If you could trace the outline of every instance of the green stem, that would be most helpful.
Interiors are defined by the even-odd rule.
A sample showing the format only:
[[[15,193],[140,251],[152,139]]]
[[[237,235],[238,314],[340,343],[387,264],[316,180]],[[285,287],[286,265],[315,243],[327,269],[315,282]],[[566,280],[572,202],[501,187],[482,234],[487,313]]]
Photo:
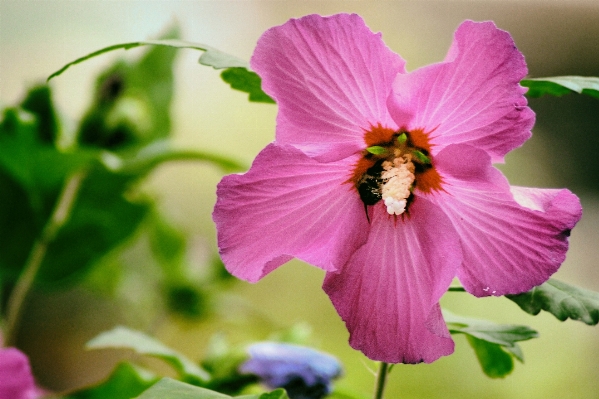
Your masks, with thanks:
[[[8,300],[5,342],[5,346],[15,346],[17,331],[19,326],[27,296],[35,280],[37,274],[45,256],[49,245],[55,238],[60,228],[65,224],[69,217],[73,205],[86,173],[85,171],[78,171],[69,177],[65,183],[59,196],[53,212],[39,237],[35,242],[21,274],[18,279],[14,288]]]
[[[382,399],[383,397],[386,381],[388,373],[388,363],[384,362],[381,362],[378,370],[376,382],[375,386],[374,399]]]
[[[448,292],[466,292],[466,291],[463,287],[455,286],[454,287],[450,287],[448,288]]]
[[[138,174],[147,172],[162,163],[176,161],[194,161],[207,162],[215,165],[227,172],[236,172],[246,170],[248,167],[231,158],[212,153],[193,150],[179,150],[168,148],[150,148],[141,152],[136,158],[122,161],[117,158],[115,162],[109,157],[105,158],[105,165],[111,170],[126,173]]]

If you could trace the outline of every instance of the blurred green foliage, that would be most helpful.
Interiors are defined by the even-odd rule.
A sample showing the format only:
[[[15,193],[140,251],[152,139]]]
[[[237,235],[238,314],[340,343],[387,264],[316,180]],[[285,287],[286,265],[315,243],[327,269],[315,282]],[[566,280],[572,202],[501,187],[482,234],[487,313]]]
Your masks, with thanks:
[[[3,110],[0,122],[0,236],[0,288],[5,299],[9,297],[34,248],[57,205],[58,197],[69,178],[76,173],[85,173],[75,202],[65,221],[48,244],[36,276],[36,286],[48,289],[64,288],[86,281],[93,281],[105,293],[114,293],[126,268],[121,261],[109,255],[125,247],[140,229],[151,240],[151,251],[163,273],[162,293],[165,309],[190,318],[204,317],[209,311],[206,288],[219,279],[230,280],[219,262],[207,262],[206,281],[201,281],[188,273],[187,256],[188,246],[186,235],[161,216],[153,199],[138,188],[148,174],[165,162],[184,160],[207,162],[229,172],[244,168],[235,161],[214,153],[174,149],[170,143],[171,124],[170,113],[174,85],[173,67],[177,49],[172,46],[157,45],[148,48],[136,61],[118,60],[98,76],[92,102],[74,130],[67,128],[73,124],[62,122],[53,102],[51,88],[45,84],[32,87],[20,104]],[[163,36],[163,40],[176,42],[180,30],[174,25]]]

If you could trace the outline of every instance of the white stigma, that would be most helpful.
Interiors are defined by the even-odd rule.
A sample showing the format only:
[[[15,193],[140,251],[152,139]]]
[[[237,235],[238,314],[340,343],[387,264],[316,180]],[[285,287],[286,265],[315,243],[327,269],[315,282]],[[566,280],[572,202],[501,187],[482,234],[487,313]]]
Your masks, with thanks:
[[[384,170],[381,175],[384,182],[381,192],[382,198],[387,208],[387,212],[391,215],[400,215],[406,211],[407,200],[411,193],[410,190],[415,180],[415,168],[413,163],[411,154],[405,154],[394,159],[393,162],[389,161],[383,162],[382,166]]]

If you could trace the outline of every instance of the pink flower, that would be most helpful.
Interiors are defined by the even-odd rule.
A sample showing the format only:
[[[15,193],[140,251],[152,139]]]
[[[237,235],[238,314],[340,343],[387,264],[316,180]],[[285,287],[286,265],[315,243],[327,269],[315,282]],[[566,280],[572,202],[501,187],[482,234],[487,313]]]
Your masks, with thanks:
[[[42,396],[42,391],[36,387],[27,356],[15,348],[0,348],[0,398],[5,399],[35,399]]]
[[[431,362],[453,352],[454,345],[443,319],[438,302],[456,275],[469,293],[479,297],[520,293],[544,282],[557,270],[565,258],[569,233],[581,216],[580,200],[568,190],[512,187],[491,162],[502,162],[505,155],[528,140],[535,116],[529,108],[519,82],[527,73],[526,63],[508,33],[497,29],[493,22],[464,22],[458,29],[445,61],[406,73],[403,59],[386,47],[379,34],[373,34],[359,16],[339,14],[327,18],[311,15],[268,30],[259,41],[251,61],[252,68],[261,76],[264,90],[278,102],[276,140],[259,154],[247,174],[226,176],[219,185],[214,213],[221,256],[230,273],[253,283],[294,257],[327,271],[323,287],[350,331],[350,344],[370,358],[393,363]]]

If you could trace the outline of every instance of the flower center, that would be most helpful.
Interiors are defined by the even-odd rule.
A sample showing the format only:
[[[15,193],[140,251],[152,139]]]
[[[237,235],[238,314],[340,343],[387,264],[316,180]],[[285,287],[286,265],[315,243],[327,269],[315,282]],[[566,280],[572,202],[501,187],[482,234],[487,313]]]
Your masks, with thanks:
[[[409,132],[404,129],[396,131],[378,125],[371,128],[365,135],[365,141],[368,146],[363,152],[362,158],[356,164],[351,181],[355,186],[365,206],[374,205],[382,200],[388,213],[392,215],[401,215],[406,211],[413,200],[415,187],[424,192],[441,189],[441,178],[433,166],[427,134],[419,130]]]

